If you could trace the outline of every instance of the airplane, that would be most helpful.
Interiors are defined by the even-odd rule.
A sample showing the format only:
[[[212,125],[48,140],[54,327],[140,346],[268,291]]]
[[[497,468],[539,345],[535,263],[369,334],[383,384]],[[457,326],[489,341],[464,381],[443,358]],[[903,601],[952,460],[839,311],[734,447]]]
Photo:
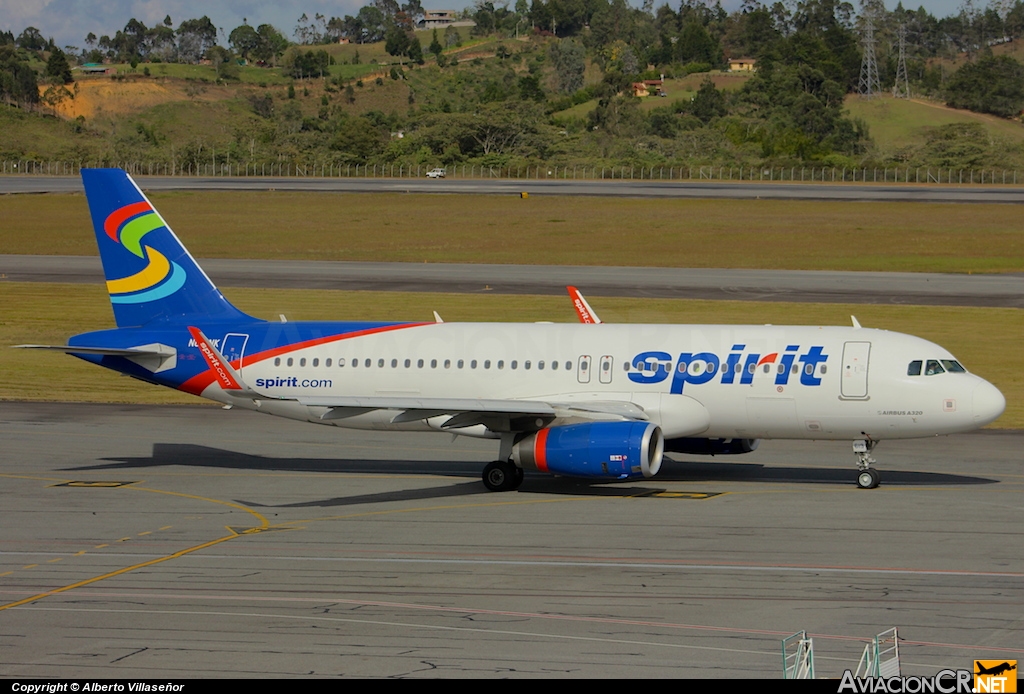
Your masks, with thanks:
[[[666,452],[721,455],[750,453],[761,439],[851,440],[856,458],[858,488],[876,488],[881,480],[871,453],[880,440],[929,437],[973,430],[996,420],[1006,408],[998,388],[968,371],[945,348],[915,336],[860,327],[761,325],[633,325],[600,323],[580,294],[578,304],[591,322],[570,324],[460,323],[434,322],[269,322],[245,314],[224,298],[130,176],[118,169],[84,169],[82,176],[117,328],[74,335],[65,346],[23,345],[19,347],[57,350],[135,378],[210,399],[226,406],[341,428],[399,431],[435,431],[496,440],[499,455],[483,469],[483,484],[493,492],[518,489],[526,470],[580,478],[624,480],[656,476]]]
[[[979,675],[991,675],[998,676],[1016,669],[1016,664],[1012,664],[1004,661],[1003,663],[987,668],[979,664],[977,665],[978,669],[974,674]]]

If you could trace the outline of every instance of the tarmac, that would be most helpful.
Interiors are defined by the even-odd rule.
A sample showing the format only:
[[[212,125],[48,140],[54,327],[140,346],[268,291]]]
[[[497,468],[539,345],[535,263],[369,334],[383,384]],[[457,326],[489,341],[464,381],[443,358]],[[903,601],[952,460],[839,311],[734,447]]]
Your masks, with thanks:
[[[2,402],[0,409],[0,505],[5,523],[0,542],[0,674],[7,678],[362,677],[532,678],[667,677],[782,677],[781,639],[804,629],[813,639],[817,676],[837,677],[856,664],[871,636],[898,627],[903,674],[933,674],[942,667],[969,668],[974,658],[1021,659],[1024,653],[1024,562],[1021,558],[1024,431],[988,431],[916,441],[884,442],[875,451],[883,485],[872,491],[856,489],[849,442],[766,442],[744,457],[676,457],[656,479],[594,484],[529,474],[519,492],[487,493],[478,477],[495,444],[441,435],[345,431],[216,408]]]

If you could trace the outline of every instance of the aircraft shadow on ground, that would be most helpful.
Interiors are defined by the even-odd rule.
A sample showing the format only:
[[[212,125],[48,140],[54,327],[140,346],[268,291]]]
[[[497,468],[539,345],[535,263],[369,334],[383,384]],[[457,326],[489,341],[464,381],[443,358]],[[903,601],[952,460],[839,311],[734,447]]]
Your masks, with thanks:
[[[166,444],[156,443],[150,457],[105,458],[105,463],[75,467],[73,471],[132,470],[170,466],[276,472],[351,473],[366,475],[416,475],[473,478],[473,482],[317,500],[276,507],[323,507],[453,497],[489,493],[478,480],[485,462],[384,460],[329,458],[275,458],[191,444]],[[650,480],[635,480],[628,486],[613,481],[576,479],[528,473],[520,491],[535,493],[624,497],[648,496],[666,491],[659,483],[670,482],[690,482],[702,484],[721,482],[793,483],[853,486],[855,467],[829,468],[774,466],[749,462],[677,461],[666,459],[659,476]],[[883,485],[914,486],[936,486],[994,484],[999,480],[973,476],[927,472],[887,470],[882,468]]]

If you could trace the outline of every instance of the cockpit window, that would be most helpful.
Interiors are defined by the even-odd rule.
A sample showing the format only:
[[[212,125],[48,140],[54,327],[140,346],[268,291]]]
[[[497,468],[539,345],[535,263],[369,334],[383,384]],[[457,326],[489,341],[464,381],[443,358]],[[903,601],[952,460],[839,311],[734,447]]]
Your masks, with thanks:
[[[940,361],[947,372],[954,373],[966,373],[966,369],[960,365],[958,361],[952,360],[944,360],[946,359]]]
[[[925,375],[934,375],[944,373],[945,371],[939,361],[933,359],[929,359],[926,364]]]
[[[910,376],[917,376],[921,375],[921,373],[923,362],[920,360],[916,360],[911,362],[908,366],[907,375]]]

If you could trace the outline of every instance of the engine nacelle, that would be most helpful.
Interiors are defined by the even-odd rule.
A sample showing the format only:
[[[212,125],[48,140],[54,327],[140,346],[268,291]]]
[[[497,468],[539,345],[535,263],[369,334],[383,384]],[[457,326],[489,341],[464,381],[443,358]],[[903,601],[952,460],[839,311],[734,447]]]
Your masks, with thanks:
[[[665,451],[699,455],[729,455],[749,453],[757,449],[760,439],[725,439],[687,438],[666,439],[665,446]]]
[[[577,477],[625,479],[654,476],[660,470],[664,449],[664,439],[660,427],[650,422],[625,422],[598,422],[550,427],[529,435],[514,445],[512,455],[514,462],[525,469]]]

